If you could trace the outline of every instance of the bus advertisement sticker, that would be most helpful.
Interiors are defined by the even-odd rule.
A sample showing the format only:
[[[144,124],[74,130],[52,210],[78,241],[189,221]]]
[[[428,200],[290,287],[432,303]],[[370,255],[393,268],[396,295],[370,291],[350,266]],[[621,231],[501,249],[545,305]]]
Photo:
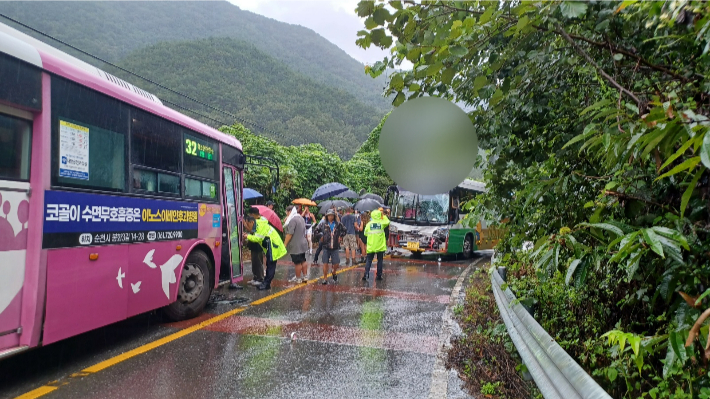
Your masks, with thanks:
[[[75,192],[45,191],[45,202],[43,248],[51,248],[174,240],[196,238],[198,233],[198,204],[194,203]]]

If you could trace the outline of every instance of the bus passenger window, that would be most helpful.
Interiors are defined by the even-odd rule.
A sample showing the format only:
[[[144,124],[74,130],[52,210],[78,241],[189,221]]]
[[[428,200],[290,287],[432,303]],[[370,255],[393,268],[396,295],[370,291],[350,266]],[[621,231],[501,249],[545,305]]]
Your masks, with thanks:
[[[31,122],[0,114],[0,179],[23,180],[29,180],[31,139]]]
[[[171,175],[162,173],[158,173],[158,191],[165,193],[180,194],[180,177],[176,175]]]
[[[107,191],[125,191],[126,179],[126,134],[128,130],[129,108],[119,101],[67,80],[54,76],[51,83],[52,133],[52,184],[68,187],[74,187]]]
[[[181,135],[176,125],[163,119],[140,110],[132,110],[131,129],[131,163],[162,170],[179,173],[181,172]]]
[[[188,197],[200,198],[214,200],[217,198],[217,188],[216,184],[212,182],[193,179],[185,178],[185,196]]]
[[[143,190],[152,192],[156,192],[157,180],[157,176],[155,172],[148,171],[144,170],[134,170],[133,175],[133,182],[134,180],[133,188],[136,190]]]

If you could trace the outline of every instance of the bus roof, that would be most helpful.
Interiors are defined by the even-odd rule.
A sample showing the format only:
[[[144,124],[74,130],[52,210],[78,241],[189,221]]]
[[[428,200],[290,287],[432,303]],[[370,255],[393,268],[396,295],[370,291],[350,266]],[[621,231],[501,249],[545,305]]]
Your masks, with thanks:
[[[485,185],[485,183],[480,182],[467,179],[460,183],[457,187],[462,189],[476,192],[483,193],[487,192]],[[400,194],[403,193],[417,195],[419,194],[406,190],[404,190],[397,186],[397,190],[398,190]],[[441,193],[444,194],[446,193]]]
[[[223,143],[242,150],[242,144],[234,137],[221,132],[163,105],[158,97],[51,46],[4,24],[0,23],[0,51],[52,73],[64,77],[95,90],[157,115]]]
[[[487,192],[486,188],[485,183],[480,182],[472,180],[467,179],[462,182],[462,183],[458,185],[458,187],[466,190],[479,192],[483,193]]]

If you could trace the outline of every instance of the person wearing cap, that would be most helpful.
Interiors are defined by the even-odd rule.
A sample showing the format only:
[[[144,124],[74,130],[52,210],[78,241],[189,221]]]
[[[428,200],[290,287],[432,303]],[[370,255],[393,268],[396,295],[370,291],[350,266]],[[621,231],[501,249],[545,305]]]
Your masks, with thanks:
[[[389,220],[379,209],[373,211],[371,214],[371,219],[367,224],[365,228],[365,234],[367,238],[367,258],[366,262],[365,273],[361,280],[365,281],[369,278],[369,274],[373,259],[377,255],[377,269],[376,280],[382,280],[383,255],[387,248],[384,229],[390,224]]]
[[[262,284],[257,287],[260,290],[267,290],[271,288],[270,284],[274,277],[277,260],[286,255],[287,251],[277,230],[269,224],[267,220],[261,218],[257,220],[249,214],[244,217],[243,223],[245,230],[242,238],[251,242],[260,244],[266,256],[266,275]]]
[[[331,209],[326,212],[326,219],[324,223],[320,224],[317,228],[320,239],[320,243],[323,247],[323,277],[322,284],[327,284],[327,279],[329,272],[329,263],[332,263],[332,272],[331,276],[334,282],[337,282],[337,271],[340,264],[339,253],[340,245],[343,237],[347,232],[345,228],[336,218],[335,210]]]

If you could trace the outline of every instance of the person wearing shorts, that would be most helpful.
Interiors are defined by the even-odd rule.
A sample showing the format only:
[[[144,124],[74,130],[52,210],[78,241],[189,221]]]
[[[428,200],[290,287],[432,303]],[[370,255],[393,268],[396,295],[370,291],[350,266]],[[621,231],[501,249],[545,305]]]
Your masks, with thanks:
[[[329,272],[329,265],[332,261],[332,280],[337,283],[337,272],[340,262],[338,253],[342,239],[346,232],[345,228],[336,218],[335,210],[331,209],[326,212],[326,219],[324,223],[318,225],[317,235],[321,237],[320,242],[323,252],[323,256],[322,260],[323,266],[323,277],[322,284],[327,284],[327,279]]]
[[[353,212],[352,208],[346,208],[346,214],[341,218],[341,222],[346,230],[346,234],[343,239],[343,243],[346,259],[346,264],[353,264],[358,247],[356,224],[357,224],[357,217],[351,212]]]
[[[295,277],[289,280],[290,282],[301,283],[306,283],[308,279],[307,275],[306,252],[308,248],[305,233],[305,222],[302,216],[295,211],[293,205],[289,205],[286,209],[287,214],[295,213],[289,217],[288,223],[284,227],[284,233],[285,235],[284,244],[295,266]]]

